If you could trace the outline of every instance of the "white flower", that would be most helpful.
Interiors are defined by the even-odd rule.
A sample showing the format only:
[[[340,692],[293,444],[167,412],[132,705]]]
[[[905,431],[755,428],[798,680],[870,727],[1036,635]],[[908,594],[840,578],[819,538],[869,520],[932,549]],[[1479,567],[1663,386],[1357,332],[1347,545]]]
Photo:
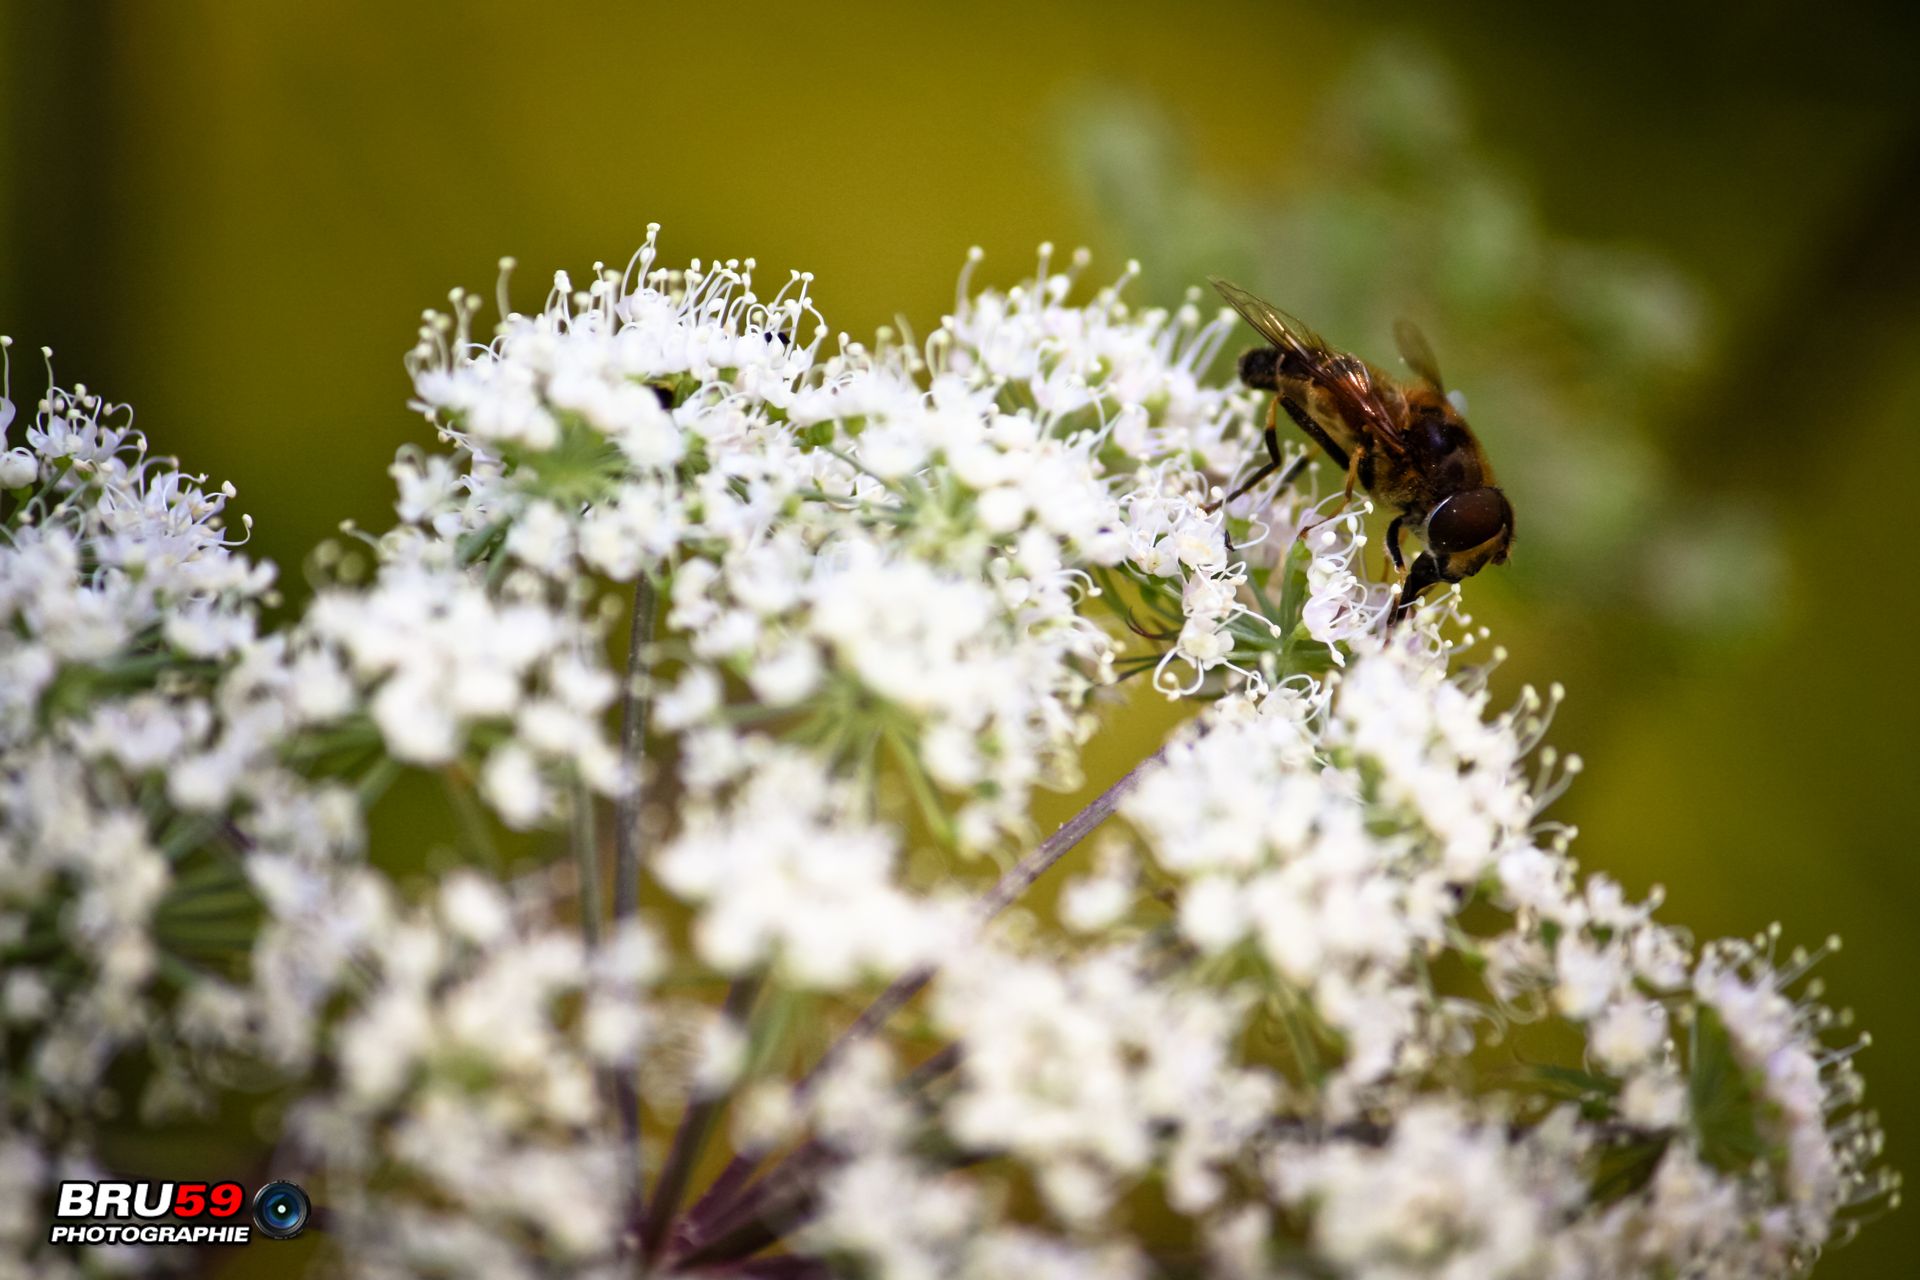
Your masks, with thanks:
[[[817,688],[821,675],[821,664],[814,648],[806,641],[794,640],[781,645],[754,666],[748,677],[755,692],[770,706],[783,706],[802,701]]]
[[[661,851],[653,870],[672,891],[702,904],[694,927],[700,955],[718,970],[735,975],[773,960],[785,979],[804,987],[842,987],[869,973],[891,976],[939,956],[954,927],[950,912],[901,892],[892,882],[896,850],[887,833],[839,815],[847,798],[805,758],[786,755],[759,761],[750,780],[722,814],[691,816],[682,834]]]
[[[15,448],[0,455],[0,488],[9,489],[21,488],[33,482],[39,470],[37,459],[28,450]]]
[[[1569,934],[1559,943],[1556,958],[1560,979],[1555,995],[1560,1009],[1571,1017],[1582,1020],[1593,1017],[1608,1005],[1626,978],[1615,949],[1593,946],[1578,934]]]
[[[1613,1005],[1601,1015],[1591,1034],[1592,1049],[1599,1061],[1611,1070],[1622,1072],[1642,1064],[1660,1047],[1666,1035],[1666,1017],[1664,1009],[1649,1001],[1635,1000]]]
[[[1514,1151],[1498,1125],[1477,1126],[1445,1105],[1425,1104],[1398,1115],[1386,1143],[1377,1150],[1353,1141],[1336,1141],[1320,1149],[1288,1145],[1277,1152],[1270,1168],[1284,1202],[1312,1201],[1315,1209],[1314,1242],[1331,1263],[1353,1274],[1450,1277],[1520,1277],[1540,1275],[1554,1213],[1564,1203],[1578,1202],[1581,1192],[1570,1168],[1544,1180],[1524,1150]]]
[[[443,881],[440,891],[440,912],[451,930],[466,941],[482,946],[499,940],[510,928],[512,920],[509,904],[496,887],[473,872],[460,872]]]
[[[573,536],[570,524],[553,504],[545,502],[533,502],[521,513],[507,536],[507,549],[515,557],[535,568],[551,573],[560,570],[573,555]]]
[[[1644,1073],[1631,1077],[1622,1089],[1621,1114],[1628,1123],[1650,1130],[1673,1129],[1683,1122],[1686,1112],[1686,1090],[1681,1081],[1653,1073]]]

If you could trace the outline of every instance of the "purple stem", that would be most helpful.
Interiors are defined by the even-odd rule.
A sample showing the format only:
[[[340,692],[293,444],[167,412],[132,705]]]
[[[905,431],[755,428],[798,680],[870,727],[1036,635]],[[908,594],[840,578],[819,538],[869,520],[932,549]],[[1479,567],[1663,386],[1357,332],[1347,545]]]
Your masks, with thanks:
[[[716,1119],[725,1102],[725,1092],[707,1096],[694,1096],[688,1103],[640,1225],[639,1244],[642,1259],[657,1256]],[[738,1023],[745,1020],[757,996],[761,983],[757,976],[735,980],[729,989],[724,1006],[725,1016]]]

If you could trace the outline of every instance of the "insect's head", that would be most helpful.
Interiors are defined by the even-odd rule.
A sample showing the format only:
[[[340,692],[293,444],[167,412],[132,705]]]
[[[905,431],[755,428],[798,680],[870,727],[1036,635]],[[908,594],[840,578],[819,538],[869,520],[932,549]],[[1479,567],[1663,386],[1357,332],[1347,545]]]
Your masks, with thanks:
[[[1488,563],[1498,564],[1506,561],[1513,537],[1514,519],[1511,505],[1498,487],[1483,487],[1452,494],[1433,507],[1426,520],[1424,542],[1435,557],[1441,581],[1458,581],[1477,572]]]
[[[1486,565],[1506,562],[1514,534],[1513,509],[1501,490],[1495,487],[1481,487],[1449,495],[1430,511],[1423,531],[1426,548],[1410,566],[1391,620],[1396,624],[1425,590],[1441,583],[1458,582],[1479,572]]]

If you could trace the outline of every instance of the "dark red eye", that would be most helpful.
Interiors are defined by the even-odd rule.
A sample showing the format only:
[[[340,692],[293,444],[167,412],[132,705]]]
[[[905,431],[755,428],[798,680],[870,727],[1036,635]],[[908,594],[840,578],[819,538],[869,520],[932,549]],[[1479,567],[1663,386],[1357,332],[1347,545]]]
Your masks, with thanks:
[[[1426,530],[1428,545],[1436,552],[1454,554],[1480,546],[1497,536],[1511,524],[1511,511],[1503,494],[1497,488],[1480,488],[1453,495],[1438,505],[1430,515]]]

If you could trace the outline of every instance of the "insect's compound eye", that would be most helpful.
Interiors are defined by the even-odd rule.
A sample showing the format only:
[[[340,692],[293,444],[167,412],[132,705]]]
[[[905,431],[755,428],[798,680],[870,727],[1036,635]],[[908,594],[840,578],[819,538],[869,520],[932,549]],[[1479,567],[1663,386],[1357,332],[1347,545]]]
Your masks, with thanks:
[[[1426,536],[1429,547],[1438,553],[1455,554],[1478,547],[1496,537],[1511,524],[1511,510],[1501,490],[1489,487],[1466,491],[1449,497],[1436,506],[1428,519]]]

